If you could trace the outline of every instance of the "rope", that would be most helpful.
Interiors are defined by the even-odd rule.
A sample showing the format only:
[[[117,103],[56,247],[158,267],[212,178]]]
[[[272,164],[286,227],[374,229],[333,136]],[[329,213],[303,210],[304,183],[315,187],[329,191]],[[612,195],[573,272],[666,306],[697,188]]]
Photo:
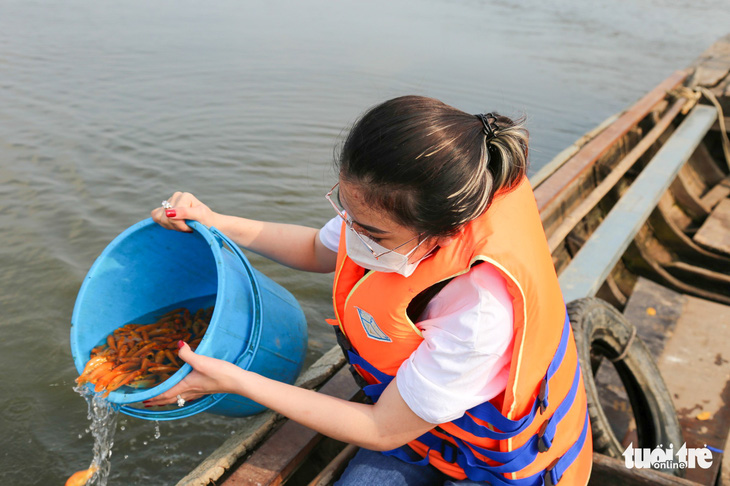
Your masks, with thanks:
[[[708,89],[704,87],[697,87],[696,89],[709,100],[714,105],[718,112],[718,120],[720,128],[723,151],[728,168],[730,169],[730,140],[726,129],[722,107],[714,94]]]
[[[675,97],[685,97],[687,101],[682,109],[682,114],[686,114],[703,96],[709,100],[714,106],[718,113],[718,121],[720,128],[720,133],[723,151],[726,163],[730,170],[730,140],[728,136],[725,124],[723,111],[722,107],[714,93],[705,87],[699,86],[692,88],[681,86],[668,93]]]
[[[629,350],[637,333],[637,330],[635,326],[632,326],[632,331],[630,336],[623,350],[617,357],[613,358],[609,358],[611,362],[617,362],[624,359],[628,353]]]

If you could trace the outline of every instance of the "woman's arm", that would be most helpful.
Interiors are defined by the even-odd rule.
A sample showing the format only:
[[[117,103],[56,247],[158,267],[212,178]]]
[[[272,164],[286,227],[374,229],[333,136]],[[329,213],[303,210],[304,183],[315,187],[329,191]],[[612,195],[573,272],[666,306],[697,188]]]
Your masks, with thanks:
[[[295,269],[307,271],[325,273],[334,271],[336,263],[336,254],[324,246],[319,239],[318,229],[295,225],[266,222],[225,215],[214,212],[191,194],[177,192],[168,200],[173,207],[169,209],[157,208],[151,212],[152,219],[167,229],[190,232],[190,228],[185,224],[185,220],[195,220],[209,227],[214,226],[239,245],[277,262]]]
[[[374,450],[389,450],[400,446],[420,436],[435,426],[416,416],[401,398],[394,380],[385,390],[375,405],[351,402],[279,382],[239,368],[231,363],[196,354],[185,344],[179,351],[180,358],[191,364],[195,370],[170,390],[144,403],[146,407],[175,403],[177,394],[188,400],[212,393],[232,393],[245,396],[289,418],[332,438]]]

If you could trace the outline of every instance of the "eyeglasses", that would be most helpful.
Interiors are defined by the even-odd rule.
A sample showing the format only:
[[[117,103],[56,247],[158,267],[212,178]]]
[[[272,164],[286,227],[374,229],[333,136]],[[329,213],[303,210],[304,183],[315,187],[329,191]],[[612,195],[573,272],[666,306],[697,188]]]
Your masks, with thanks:
[[[353,227],[354,222],[346,213],[339,201],[339,190],[336,197],[337,203],[332,199],[333,192],[340,186],[338,181],[325,196],[337,213],[344,221],[349,229],[353,231],[361,242],[362,242],[371,253],[373,257],[377,259],[404,246],[415,239],[419,238],[424,234],[422,233],[417,235],[405,242],[392,249],[388,249],[381,252],[376,252],[366,240],[366,237],[356,230]]]

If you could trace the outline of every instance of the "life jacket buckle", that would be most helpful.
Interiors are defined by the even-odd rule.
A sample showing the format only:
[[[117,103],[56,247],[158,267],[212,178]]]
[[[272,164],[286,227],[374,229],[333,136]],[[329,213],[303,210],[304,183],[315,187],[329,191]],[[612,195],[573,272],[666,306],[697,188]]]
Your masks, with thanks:
[[[543,477],[545,486],[554,486],[558,484],[561,478],[558,475],[556,470],[554,473],[553,469],[556,465],[560,458],[560,457],[556,458],[546,467],[545,472]]]
[[[549,420],[546,420],[541,426],[538,432],[538,451],[541,453],[545,452],[550,449],[551,445],[551,441],[544,437],[544,436]]]
[[[544,414],[548,406],[546,396],[547,380],[543,379],[541,382],[538,396],[540,415]]]
[[[445,461],[453,464],[457,462],[458,447],[454,444],[447,440],[443,439],[442,438],[439,452]],[[446,456],[447,447],[450,452],[451,458],[449,460]]]

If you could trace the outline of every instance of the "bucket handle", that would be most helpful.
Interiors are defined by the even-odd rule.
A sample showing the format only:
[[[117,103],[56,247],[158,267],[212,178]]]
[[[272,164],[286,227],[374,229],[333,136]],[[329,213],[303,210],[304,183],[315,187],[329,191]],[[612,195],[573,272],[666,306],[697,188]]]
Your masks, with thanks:
[[[253,322],[250,339],[247,346],[235,360],[239,362],[244,355],[253,355],[258,346],[261,335],[261,311],[263,303],[260,290],[256,276],[246,257],[237,244],[215,227],[211,226],[209,230],[213,236],[217,239],[222,248],[227,248],[229,251],[240,259],[249,276],[252,292],[257,305],[254,306],[254,311]]]

